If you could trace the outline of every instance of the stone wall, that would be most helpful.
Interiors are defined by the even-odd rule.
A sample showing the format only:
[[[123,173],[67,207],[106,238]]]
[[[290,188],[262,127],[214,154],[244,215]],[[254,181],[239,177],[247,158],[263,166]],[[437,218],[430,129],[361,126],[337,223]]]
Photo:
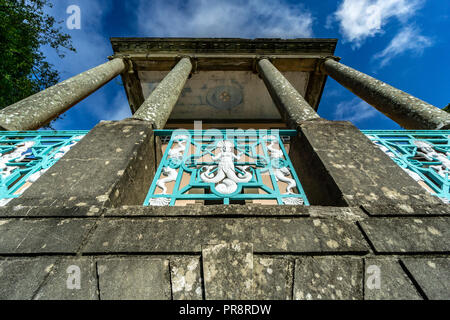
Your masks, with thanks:
[[[145,207],[141,205],[153,177],[158,159],[159,142],[155,142],[150,124],[144,121],[126,120],[118,122],[102,122],[20,197],[0,209],[0,299],[336,299],[449,299],[450,267],[450,207],[428,196],[422,188],[350,123],[316,120],[299,123],[299,134],[290,149],[291,157],[313,206],[266,206],[252,205],[161,207]],[[68,272],[76,266],[81,272],[81,289],[67,289]],[[380,274],[380,289],[376,288],[375,274]]]

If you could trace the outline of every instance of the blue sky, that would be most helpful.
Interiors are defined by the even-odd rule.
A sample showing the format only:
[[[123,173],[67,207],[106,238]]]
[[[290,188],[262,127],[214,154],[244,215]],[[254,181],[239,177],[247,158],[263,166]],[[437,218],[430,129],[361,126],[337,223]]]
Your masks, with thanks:
[[[386,82],[419,98],[441,108],[450,103],[450,66],[448,54],[450,50],[450,0],[313,0],[305,1],[261,0],[240,1],[198,0],[54,0],[54,7],[47,11],[64,22],[69,17],[65,10],[71,5],[78,5],[81,10],[81,30],[67,30],[65,22],[62,29],[72,36],[77,53],[68,53],[64,59],[59,59],[51,48],[43,48],[49,60],[60,73],[63,80],[107,61],[107,56],[112,54],[109,37],[232,37],[255,38],[271,37],[284,38],[300,38],[307,37],[339,39],[336,55],[342,57],[341,62]],[[54,123],[53,127],[60,130],[79,129],[90,129],[101,120],[118,120],[131,116],[124,91],[119,77],[68,111],[62,118]],[[398,125],[342,87],[329,77],[319,108],[319,115],[330,120],[350,120],[361,129],[400,129]]]

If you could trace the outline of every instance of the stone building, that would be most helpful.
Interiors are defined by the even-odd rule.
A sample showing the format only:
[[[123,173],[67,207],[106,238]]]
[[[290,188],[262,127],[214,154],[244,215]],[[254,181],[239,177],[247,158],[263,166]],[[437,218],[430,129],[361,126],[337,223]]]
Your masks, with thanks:
[[[0,111],[2,167],[0,221],[0,299],[445,299],[450,299],[450,222],[449,195],[450,115],[438,108],[339,62],[334,55],[337,39],[202,39],[112,38],[114,55],[105,63]],[[90,131],[50,132],[37,130],[120,74],[133,116],[119,121],[102,121]],[[316,114],[328,75],[407,130],[361,132],[349,121],[329,121]]]

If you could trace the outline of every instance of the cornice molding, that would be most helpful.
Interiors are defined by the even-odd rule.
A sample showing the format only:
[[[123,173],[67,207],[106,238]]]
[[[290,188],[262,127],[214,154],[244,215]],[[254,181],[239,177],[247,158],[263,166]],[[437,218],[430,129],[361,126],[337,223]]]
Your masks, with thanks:
[[[306,53],[324,56],[333,56],[336,47],[337,39],[257,39],[203,38],[110,38],[114,53],[175,53],[193,54],[198,53],[221,54],[263,54],[267,55],[274,54],[295,54]]]

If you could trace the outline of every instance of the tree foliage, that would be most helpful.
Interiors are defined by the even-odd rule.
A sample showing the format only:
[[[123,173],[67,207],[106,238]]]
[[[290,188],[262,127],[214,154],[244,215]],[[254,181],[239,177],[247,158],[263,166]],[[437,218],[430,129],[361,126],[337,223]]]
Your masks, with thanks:
[[[450,113],[450,103],[445,107],[444,106],[443,110],[449,113]]]
[[[45,13],[45,8],[51,8],[52,4],[47,0],[0,0],[0,109],[12,104],[57,83],[59,79],[59,74],[47,60],[42,51],[42,46],[49,46],[55,50],[60,58],[64,58],[64,50],[75,51],[69,35],[62,32],[61,21],[58,21],[53,17]]]

